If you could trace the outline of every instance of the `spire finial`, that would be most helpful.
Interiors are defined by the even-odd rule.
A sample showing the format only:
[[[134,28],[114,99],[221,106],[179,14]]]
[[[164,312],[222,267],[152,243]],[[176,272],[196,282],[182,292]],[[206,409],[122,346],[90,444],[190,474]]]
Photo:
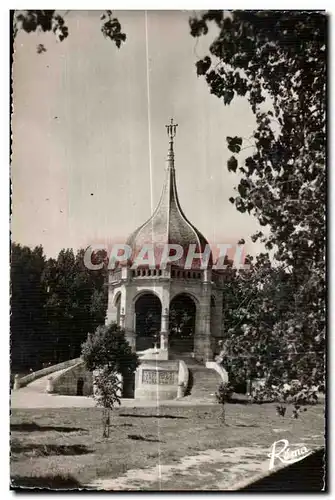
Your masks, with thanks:
[[[174,124],[173,119],[172,117],[169,125],[165,125],[167,130],[168,138],[169,136],[169,143],[170,147],[169,148],[167,161],[168,161],[170,168],[174,168],[174,161],[173,142],[174,138],[176,135],[176,131],[178,124]]]
[[[178,125],[173,123],[173,118],[171,118],[170,123],[169,125],[165,125],[167,129],[167,133],[169,137],[171,143],[173,144],[173,140],[176,135],[176,129]]]

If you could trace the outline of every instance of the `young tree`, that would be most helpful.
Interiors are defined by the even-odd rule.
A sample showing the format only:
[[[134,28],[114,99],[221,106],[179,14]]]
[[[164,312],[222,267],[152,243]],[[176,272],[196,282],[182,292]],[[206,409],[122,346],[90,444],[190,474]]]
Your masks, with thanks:
[[[120,395],[121,391],[119,374],[124,382],[128,382],[133,375],[139,363],[138,358],[136,353],[132,352],[131,348],[125,337],[124,331],[115,322],[107,326],[99,326],[94,335],[89,335],[86,341],[82,346],[82,357],[86,364],[87,369],[93,373],[94,397],[98,406],[102,406],[103,410],[102,421],[103,419],[103,436],[107,438],[109,434],[110,412],[116,404],[120,404]]]
[[[121,382],[116,372],[110,372],[107,366],[95,371],[94,376],[94,396],[97,406],[101,406],[103,411],[102,415],[103,431],[103,437],[109,437],[110,425],[110,411],[114,408],[116,404],[121,405],[120,395],[121,389]]]
[[[288,379],[296,377],[305,385],[322,387],[324,382],[325,315],[325,218],[326,176],[325,172],[326,40],[327,19],[324,13],[297,11],[210,11],[190,20],[191,34],[196,37],[208,33],[208,22],[215,22],[220,31],[210,48],[210,54],[197,62],[197,73],[205,78],[211,92],[228,105],[238,96],[245,96],[256,118],[256,129],[250,138],[227,137],[227,146],[234,155],[228,160],[228,171],[239,173],[238,195],[229,199],[240,212],[247,212],[255,216],[261,225],[267,228],[267,236],[259,231],[252,239],[261,239],[268,251],[273,250],[277,269],[267,264],[269,272],[267,292],[262,292],[259,284],[254,284],[260,276],[258,272],[246,287],[253,287],[255,295],[250,297],[250,308],[239,308],[240,320],[235,346],[247,352],[251,347],[250,363],[264,372],[273,370],[286,371]],[[251,154],[242,162],[235,157],[245,148],[250,148]],[[288,287],[290,292],[283,311],[281,305]]]
[[[221,383],[218,388],[217,392],[215,394],[216,400],[219,405],[221,405],[221,421],[223,425],[227,425],[226,422],[226,409],[225,405],[229,400],[231,396],[232,392],[232,389],[230,385]]]

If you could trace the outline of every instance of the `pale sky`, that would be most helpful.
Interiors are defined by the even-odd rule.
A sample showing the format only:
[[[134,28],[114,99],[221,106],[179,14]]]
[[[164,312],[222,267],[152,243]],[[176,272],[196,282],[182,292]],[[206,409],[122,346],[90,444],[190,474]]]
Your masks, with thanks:
[[[12,240],[30,246],[42,244],[47,256],[55,256],[63,247],[76,249],[98,243],[121,242],[150,216],[159,199],[164,178],[168,141],[165,126],[172,116],[179,125],[175,145],[175,167],[180,203],[187,217],[210,242],[235,243],[242,237],[246,239],[258,229],[257,221],[247,214],[240,214],[229,201],[238,183],[238,176],[227,171],[226,162],[231,155],[226,145],[226,136],[240,135],[249,138],[256,124],[246,99],[238,98],[229,107],[212,94],[203,78],[196,75],[195,61],[206,53],[216,30],[197,42],[189,34],[188,20],[192,12],[170,11],[148,11],[148,36],[151,142],[151,172],[150,176],[145,11],[114,12],[127,36],[127,40],[120,50],[100,33],[100,11],[70,11],[65,17],[70,33],[68,38],[60,44],[52,34],[28,34],[21,32],[17,35],[13,70],[14,92],[12,179]],[[41,42],[47,47],[47,53],[37,54],[35,46]],[[250,251],[254,253],[259,248],[255,245]]]

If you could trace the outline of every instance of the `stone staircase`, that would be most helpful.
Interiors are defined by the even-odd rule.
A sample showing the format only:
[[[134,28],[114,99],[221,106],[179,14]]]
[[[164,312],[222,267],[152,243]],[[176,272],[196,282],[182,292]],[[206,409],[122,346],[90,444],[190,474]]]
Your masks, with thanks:
[[[51,376],[53,378],[58,376],[66,370],[68,368],[63,368],[63,369],[56,371],[51,374],[43,376],[37,379],[30,382],[24,387],[18,390],[21,390],[19,391],[31,392],[46,393],[47,391],[48,380]]]
[[[207,368],[205,365],[200,363],[190,356],[179,355],[175,356],[181,359],[186,363],[189,370],[189,382],[185,397],[184,399],[191,401],[196,400],[208,401],[209,403],[213,403],[216,401],[215,394],[222,380],[219,374],[215,370]]]
[[[203,403],[215,403],[215,394],[222,380],[220,376],[215,370],[208,368],[203,364],[191,357],[191,355],[178,353],[174,354],[169,355],[169,361],[166,361],[166,364],[179,360],[183,360],[185,363],[189,371],[189,382],[185,397],[182,399],[191,403],[194,401],[194,403],[201,401]],[[50,375],[45,375],[31,382],[25,387],[21,388],[19,392],[38,393],[46,393],[47,386]],[[50,374],[53,378],[59,375],[68,368],[63,369]]]

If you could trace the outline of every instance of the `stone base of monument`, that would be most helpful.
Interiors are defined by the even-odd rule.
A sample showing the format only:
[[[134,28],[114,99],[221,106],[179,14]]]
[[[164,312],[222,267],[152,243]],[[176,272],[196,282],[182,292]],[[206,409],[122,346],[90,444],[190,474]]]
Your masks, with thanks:
[[[136,369],[135,380],[135,399],[146,400],[152,400],[161,401],[175,399],[181,396],[181,387],[187,386],[188,376],[188,371],[186,365],[178,360],[161,360],[141,359],[141,365]]]
[[[168,360],[168,350],[156,348],[149,348],[149,349],[142,351],[138,351],[137,354],[140,360],[158,360],[156,361]]]

